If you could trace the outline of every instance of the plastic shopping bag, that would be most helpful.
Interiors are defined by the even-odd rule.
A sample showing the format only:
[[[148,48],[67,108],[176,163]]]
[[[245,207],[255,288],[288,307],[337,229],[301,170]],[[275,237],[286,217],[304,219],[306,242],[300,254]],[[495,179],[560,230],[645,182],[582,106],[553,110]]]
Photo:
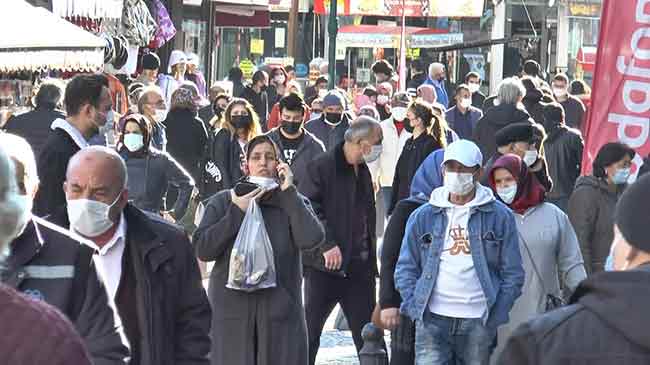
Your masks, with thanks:
[[[277,283],[273,252],[271,242],[265,227],[262,213],[257,202],[253,200],[250,203],[234,244],[231,254],[228,280],[226,286],[227,288],[249,292],[267,288],[275,287]]]

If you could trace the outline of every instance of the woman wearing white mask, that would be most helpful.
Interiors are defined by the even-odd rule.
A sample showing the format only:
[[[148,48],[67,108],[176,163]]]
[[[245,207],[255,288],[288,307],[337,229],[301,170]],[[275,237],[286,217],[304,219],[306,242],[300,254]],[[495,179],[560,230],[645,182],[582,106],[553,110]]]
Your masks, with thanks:
[[[269,81],[269,85],[267,89],[268,103],[268,110],[271,111],[273,107],[281,98],[285,96],[285,92],[287,88],[288,78],[286,72],[283,67],[276,67],[270,70]]]
[[[406,118],[404,122],[404,129],[413,135],[406,142],[397,163],[392,185],[392,192],[391,203],[388,208],[389,215],[399,201],[408,197],[410,193],[410,188],[412,179],[420,165],[430,153],[438,149],[447,147],[447,127],[439,118],[435,116],[430,104],[422,101],[414,101],[409,106],[406,112]]]
[[[570,197],[568,211],[569,217],[576,231],[584,257],[586,270],[589,275],[603,270],[606,258],[609,253],[611,244],[614,238],[614,233],[613,229],[615,208],[620,196],[626,188],[630,173],[631,162],[635,155],[635,151],[627,145],[620,143],[609,143],[602,146],[592,164],[592,175],[578,177],[575,189]]]
[[[152,128],[147,118],[139,114],[132,114],[126,117],[120,129],[120,135],[117,150],[125,161],[129,177],[128,181],[129,199],[133,205],[141,209],[163,215],[167,219],[176,221],[185,215],[195,183],[191,177],[169,154],[157,150],[151,146],[152,140]],[[175,202],[173,208],[168,211],[165,209],[163,200],[170,185],[178,189],[178,197]]]
[[[560,281],[571,293],[586,276],[582,257],[576,234],[567,217],[560,209],[549,203],[544,202],[546,190],[531,173],[518,155],[508,154],[499,158],[488,173],[490,186],[498,198],[512,209],[518,226],[519,243],[523,266],[526,273],[522,294],[517,300],[510,312],[510,321],[498,329],[498,346],[492,357],[494,363],[513,331],[522,323],[552,308],[547,306],[549,294],[561,299]]]

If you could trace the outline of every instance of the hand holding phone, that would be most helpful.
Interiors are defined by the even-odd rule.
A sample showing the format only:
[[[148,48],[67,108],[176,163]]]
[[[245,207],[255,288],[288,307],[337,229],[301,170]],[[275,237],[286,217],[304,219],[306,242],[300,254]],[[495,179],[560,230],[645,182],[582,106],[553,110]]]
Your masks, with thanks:
[[[280,181],[280,187],[283,192],[288,188],[293,185],[294,176],[288,164],[284,163],[285,162],[280,162],[277,168],[279,181]]]

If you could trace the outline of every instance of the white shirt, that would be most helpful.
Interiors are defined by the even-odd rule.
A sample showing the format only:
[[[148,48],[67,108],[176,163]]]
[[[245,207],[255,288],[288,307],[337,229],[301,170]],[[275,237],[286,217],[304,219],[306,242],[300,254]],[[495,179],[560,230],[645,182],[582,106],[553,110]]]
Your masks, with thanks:
[[[100,248],[91,241],[88,245],[97,252],[93,257],[98,273],[103,280],[107,290],[111,302],[114,302],[116,294],[120,281],[122,273],[122,260],[125,248],[127,227],[126,221],[123,214],[120,217],[119,225],[112,238],[104,246]]]
[[[54,130],[58,128],[64,130],[73,140],[77,144],[80,149],[82,149],[89,146],[88,142],[77,128],[64,119],[58,118],[53,121],[51,125],[51,129]]]
[[[413,135],[404,129],[399,135],[393,119],[394,118],[390,117],[380,123],[383,133],[382,148],[382,152],[378,160],[369,164],[368,165],[374,182],[379,182],[381,187],[388,187],[392,186],[397,163],[407,140]]]

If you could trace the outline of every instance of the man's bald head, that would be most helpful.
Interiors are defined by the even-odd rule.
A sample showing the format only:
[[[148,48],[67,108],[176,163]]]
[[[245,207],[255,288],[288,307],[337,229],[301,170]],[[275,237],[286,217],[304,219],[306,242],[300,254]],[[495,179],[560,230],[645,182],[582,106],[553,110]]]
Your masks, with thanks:
[[[100,184],[111,187],[113,191],[121,191],[125,189],[127,185],[127,170],[125,162],[117,152],[112,149],[101,146],[91,146],[83,149],[75,154],[69,161],[66,173],[66,180],[69,181],[72,179],[85,176],[95,184]]]

